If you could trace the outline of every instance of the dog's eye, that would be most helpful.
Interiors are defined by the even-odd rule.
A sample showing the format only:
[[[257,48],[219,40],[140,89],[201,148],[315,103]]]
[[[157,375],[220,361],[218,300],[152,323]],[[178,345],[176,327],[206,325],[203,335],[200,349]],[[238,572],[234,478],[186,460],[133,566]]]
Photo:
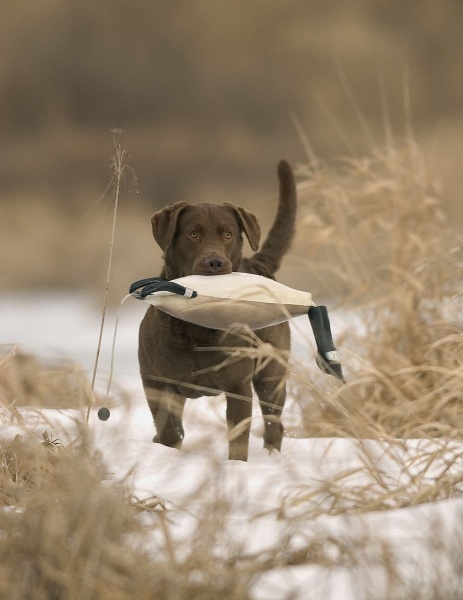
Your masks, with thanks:
[[[231,239],[232,237],[232,233],[230,232],[226,232],[225,234],[225,238],[227,239]]]
[[[189,235],[190,235],[190,237],[195,239],[196,238],[198,237],[198,232],[196,231],[191,231]]]

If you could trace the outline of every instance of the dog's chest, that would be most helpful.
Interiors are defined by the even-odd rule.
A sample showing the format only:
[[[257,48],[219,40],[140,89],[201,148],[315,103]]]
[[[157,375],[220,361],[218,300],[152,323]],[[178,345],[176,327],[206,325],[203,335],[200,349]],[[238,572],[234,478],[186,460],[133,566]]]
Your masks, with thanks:
[[[204,370],[221,363],[237,349],[246,345],[242,336],[238,335],[226,334],[222,331],[200,327],[163,314],[157,314],[157,319],[160,326],[159,333],[160,344],[159,348],[162,354],[169,357],[169,361],[164,361],[164,369],[176,370],[179,368],[191,373]]]
[[[214,347],[221,345],[221,341],[223,337],[223,332],[216,330],[204,328],[171,317],[163,322],[163,337],[166,343],[172,348],[182,352],[191,353],[195,351],[197,347],[201,347],[205,346]]]
[[[240,335],[224,334],[224,332],[195,326],[167,315],[154,307],[150,307],[140,327],[140,336],[139,359],[142,373],[176,383],[180,392],[190,398],[206,395],[214,395],[228,389],[235,389],[239,383],[249,385],[254,363],[246,354],[245,347],[251,345]],[[244,356],[240,356],[241,348],[245,352]]]

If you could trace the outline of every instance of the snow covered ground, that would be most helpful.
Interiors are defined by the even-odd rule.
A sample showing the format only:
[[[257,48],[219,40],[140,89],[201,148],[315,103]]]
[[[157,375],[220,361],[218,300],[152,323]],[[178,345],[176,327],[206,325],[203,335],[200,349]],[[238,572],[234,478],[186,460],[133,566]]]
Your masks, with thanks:
[[[195,400],[202,403],[201,422],[186,406],[185,421],[186,438],[181,452],[152,443],[153,427],[138,376],[136,353],[138,324],[145,310],[145,304],[130,300],[123,308],[117,340],[114,371],[115,381],[130,391],[130,404],[113,406],[110,420],[103,422],[98,420],[94,407],[90,419],[96,445],[108,467],[107,479],[128,482],[139,499],[158,497],[171,511],[170,527],[173,539],[187,544],[199,531],[211,507],[226,506],[219,534],[214,539],[217,554],[226,560],[237,555],[281,557],[274,567],[255,577],[251,590],[254,600],[279,599],[326,599],[347,600],[393,598],[463,598],[462,519],[463,499],[457,498],[384,511],[327,515],[325,510],[330,499],[323,484],[344,475],[343,487],[354,490],[368,484],[373,494],[378,483],[364,466],[372,463],[391,486],[400,486],[405,476],[402,466],[406,463],[418,473],[425,466],[418,458],[436,442],[413,440],[398,446],[375,440],[285,438],[282,454],[269,454],[261,449],[259,410],[256,406],[248,463],[226,461],[227,450],[224,401],[221,397]],[[30,296],[23,295],[0,298],[0,343],[19,343],[27,351],[74,358],[91,373],[99,330],[99,308],[83,296]],[[45,427],[64,440],[73,434],[78,411],[47,410],[22,412],[30,427],[39,437]],[[115,311],[111,311],[106,326],[100,370],[100,385],[104,386],[109,370]],[[312,352],[305,322],[299,319],[295,324],[293,352],[302,359]],[[462,468],[460,444],[448,444],[446,458],[458,457],[451,468],[453,472]],[[324,557],[308,565],[297,559],[298,551],[308,551]],[[442,458],[428,466],[430,476],[446,467]],[[14,426],[1,425],[0,436],[7,437],[15,433]],[[334,331],[343,326],[333,313],[332,322]],[[321,490],[315,500],[306,498],[315,489]],[[297,413],[289,407],[288,418],[297,419]],[[397,578],[391,577],[391,563],[395,566]],[[152,539],[153,549],[163,541]]]

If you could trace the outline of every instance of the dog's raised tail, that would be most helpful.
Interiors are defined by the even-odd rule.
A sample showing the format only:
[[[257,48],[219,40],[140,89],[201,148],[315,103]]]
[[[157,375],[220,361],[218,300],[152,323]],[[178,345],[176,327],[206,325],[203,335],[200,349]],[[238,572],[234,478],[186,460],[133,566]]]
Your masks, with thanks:
[[[297,202],[296,186],[293,171],[289,163],[285,160],[281,160],[278,165],[279,191],[279,202],[276,216],[272,226],[267,236],[260,249],[249,260],[250,263],[258,263],[266,268],[269,274],[272,275],[277,272],[280,267],[283,256],[286,254],[290,247],[295,233]]]

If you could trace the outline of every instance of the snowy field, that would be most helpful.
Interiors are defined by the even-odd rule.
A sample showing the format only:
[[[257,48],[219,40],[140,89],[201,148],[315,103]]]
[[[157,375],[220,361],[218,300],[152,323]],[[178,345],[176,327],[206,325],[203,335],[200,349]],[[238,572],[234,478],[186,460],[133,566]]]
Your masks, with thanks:
[[[430,598],[440,597],[463,598],[462,533],[463,499],[459,498],[379,511],[327,514],[327,485],[343,476],[344,490],[376,489],[385,482],[393,488],[410,483],[410,473],[426,470],[431,482],[444,471],[453,474],[463,468],[460,444],[447,442],[446,450],[431,465],[425,459],[440,443],[415,439],[399,445],[377,440],[284,438],[282,454],[269,454],[262,449],[260,414],[256,406],[248,463],[227,461],[225,406],[222,397],[195,400],[202,405],[200,422],[187,402],[185,417],[186,436],[182,452],[152,444],[153,427],[138,375],[137,354],[137,328],[146,306],[132,299],[123,307],[115,352],[114,381],[130,392],[130,403],[112,406],[108,422],[98,421],[95,406],[89,419],[96,445],[108,467],[107,480],[127,482],[140,500],[156,497],[170,510],[170,534],[180,548],[187,546],[213,507],[224,506],[220,533],[212,539],[217,555],[228,561],[235,556],[281,556],[281,562],[253,579],[250,596],[255,599],[346,600],[394,598]],[[19,343],[24,351],[50,356],[65,356],[76,360],[91,374],[99,330],[99,307],[84,296],[33,296],[24,294],[0,298],[0,344]],[[77,411],[21,410],[30,430],[40,437],[46,428],[55,436],[67,441],[75,434],[75,418],[85,418]],[[308,321],[303,317],[294,323],[293,350],[295,357],[316,370]],[[103,390],[109,373],[115,310],[111,310],[106,323],[98,384]],[[286,420],[297,426],[298,408],[290,400]],[[0,425],[1,438],[8,439],[16,433],[16,425]],[[334,335],[346,324],[336,312],[331,317]],[[307,548],[324,555],[324,560],[308,564]],[[153,533],[153,552],[162,543]],[[381,481],[364,467],[372,464]],[[389,565],[394,564],[397,577],[391,579]],[[310,491],[318,489],[320,494],[309,496]],[[304,548],[305,560],[297,556]]]

